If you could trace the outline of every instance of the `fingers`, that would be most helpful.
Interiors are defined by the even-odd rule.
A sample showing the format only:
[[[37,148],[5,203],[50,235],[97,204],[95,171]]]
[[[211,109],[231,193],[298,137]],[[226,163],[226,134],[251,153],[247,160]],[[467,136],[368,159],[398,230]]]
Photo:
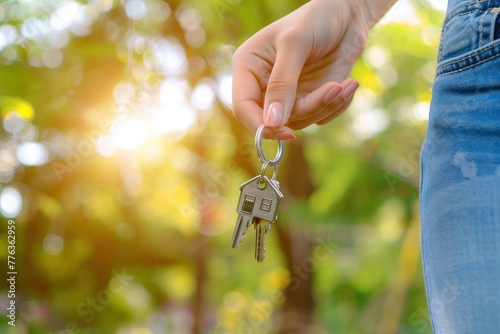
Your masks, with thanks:
[[[340,83],[332,82],[327,83],[303,97],[296,100],[292,114],[290,118],[290,122],[313,118],[314,117],[320,117],[320,114],[324,115],[336,108],[354,94],[360,84],[355,79],[349,78]]]
[[[267,127],[263,137],[277,139],[295,139],[293,129],[301,129],[315,123],[322,125],[327,123],[337,117],[347,109],[352,101],[352,96],[360,85],[353,79],[348,79],[340,84],[333,82],[328,82],[310,92],[317,83],[317,78],[299,81],[311,48],[311,43],[306,36],[301,36],[300,32],[295,29],[282,34],[276,39],[267,41],[269,47],[263,48],[258,48],[259,44],[251,41],[244,44],[235,54],[233,58],[233,102],[234,116],[254,132],[263,122]],[[316,70],[321,75],[321,68]]]
[[[282,127],[274,128],[270,128],[266,127],[264,133],[263,132],[263,137],[267,139],[286,140],[292,140],[296,139],[296,137],[293,131],[293,130],[286,126],[280,126]]]
[[[337,84],[333,83],[326,84],[301,99],[298,99],[289,122],[285,125],[295,130],[304,128],[315,123],[319,125],[323,125],[331,121],[343,113],[350,105],[355,93],[360,84],[354,79],[347,79],[339,85],[343,89],[339,92]]]
[[[241,122],[249,128],[252,132],[256,132],[259,126],[262,125],[262,110],[259,105],[251,101],[241,103],[240,107],[243,112],[238,113],[234,112],[234,116]],[[284,126],[274,128],[270,128],[266,127],[265,131],[263,133],[263,137],[267,139],[288,140],[292,140],[296,138],[293,130],[288,127]],[[235,107],[235,111],[237,110]]]
[[[351,104],[353,96],[359,85],[355,79],[347,79],[340,84],[333,82],[329,82],[308,94],[291,102],[292,106],[288,116],[283,108],[283,117],[279,122],[273,123],[276,116],[281,117],[278,110],[273,110],[274,106],[269,107],[263,116],[262,104],[264,96],[266,74],[261,74],[267,70],[262,69],[263,65],[259,67],[262,73],[253,73],[249,65],[264,61],[260,58],[253,59],[240,59],[236,54],[233,60],[233,107],[235,117],[244,124],[253,132],[264,122],[268,127],[263,134],[264,138],[289,140],[295,138],[293,130],[301,129],[313,124],[323,125],[331,121],[343,113]],[[295,99],[297,87],[296,80],[291,78],[285,80],[289,86],[283,85],[278,89],[274,90],[267,87],[265,98],[282,95],[284,100],[288,103],[286,95],[291,96]],[[270,73],[272,65],[266,62],[267,69]],[[291,58],[287,58],[284,63],[290,63]],[[281,123],[286,122],[286,127]],[[289,93],[288,89],[293,89]]]
[[[265,138],[282,139],[286,140],[295,139],[293,131],[284,125],[287,121],[294,106],[298,80],[307,57],[307,52],[303,42],[297,38],[297,34],[284,34],[275,50],[275,56],[267,49],[265,55],[258,55],[243,48],[241,52],[236,52],[233,58],[233,104],[234,116],[254,132],[263,122],[269,128],[263,134]],[[264,59],[275,59],[274,64]],[[253,69],[259,69],[259,73],[255,73]],[[263,90],[265,94],[263,99]]]
[[[276,50],[276,59],[266,88],[263,119],[266,126],[273,128],[283,126],[288,120],[295,102],[297,87],[300,74],[303,68],[308,55],[307,41],[296,33],[286,33],[281,38]]]
[[[315,122],[316,124],[321,126],[326,124],[332,121],[344,113],[348,108],[352,102],[354,96],[353,96],[346,101],[345,101],[343,105],[333,112],[329,114],[330,115],[322,119],[321,121]]]
[[[252,131],[256,131],[258,127],[262,122],[262,96],[261,89],[258,78],[251,70],[250,64],[253,62],[258,62],[260,59],[250,56],[248,52],[243,52],[239,49],[234,55],[232,60],[233,70],[232,93],[233,109],[233,113],[235,117]]]
[[[290,117],[289,122],[294,122],[310,118],[322,112],[329,105],[334,101],[343,90],[342,84],[334,82],[329,82],[301,98],[296,99],[295,104]]]
[[[334,111],[329,114],[326,114],[326,117],[322,118],[321,120],[316,122],[316,124],[321,125],[325,125],[339,116],[351,105],[355,93],[359,87],[359,83],[355,82],[351,82],[346,88],[342,95],[342,99],[344,100],[343,104]],[[321,117],[323,116],[325,115],[321,115]]]

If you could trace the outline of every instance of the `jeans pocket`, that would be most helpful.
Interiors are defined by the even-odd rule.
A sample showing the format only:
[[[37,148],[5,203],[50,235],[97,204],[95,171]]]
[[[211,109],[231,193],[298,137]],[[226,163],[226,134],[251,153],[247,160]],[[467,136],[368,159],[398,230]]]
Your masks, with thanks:
[[[436,73],[436,79],[443,75],[446,75],[474,68],[479,65],[500,57],[500,7],[496,7],[488,8],[489,1],[481,1],[468,6],[463,6],[459,12],[451,12],[451,15],[446,19],[443,30]],[[498,83],[498,63],[495,62],[495,68],[489,68],[495,75],[494,81]],[[497,1],[496,5],[500,5],[500,0]]]
[[[493,36],[493,40],[497,40],[500,39],[500,9],[497,9],[495,23],[494,31]]]
[[[476,7],[472,7],[457,13],[453,13],[454,15],[446,20],[443,28],[440,46],[438,62],[444,62],[450,59],[462,56],[475,51],[483,47],[496,40],[500,39],[500,8],[488,8],[484,9]]]

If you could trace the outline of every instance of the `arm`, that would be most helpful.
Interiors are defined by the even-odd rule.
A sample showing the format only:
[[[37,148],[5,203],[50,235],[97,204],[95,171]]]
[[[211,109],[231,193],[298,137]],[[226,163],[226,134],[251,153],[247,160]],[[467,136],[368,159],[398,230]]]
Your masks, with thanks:
[[[363,50],[368,32],[397,0],[312,0],[286,16],[259,31],[239,47],[233,58],[233,105],[235,117],[254,132],[262,122],[270,128],[264,135],[269,138],[282,139],[294,139],[293,129],[301,129],[315,123],[321,125],[328,123],[348,108],[359,85],[356,80],[347,78],[356,60]]]
[[[364,0],[364,6],[369,8],[368,14],[367,21],[370,25],[371,29],[385,14],[398,0]]]

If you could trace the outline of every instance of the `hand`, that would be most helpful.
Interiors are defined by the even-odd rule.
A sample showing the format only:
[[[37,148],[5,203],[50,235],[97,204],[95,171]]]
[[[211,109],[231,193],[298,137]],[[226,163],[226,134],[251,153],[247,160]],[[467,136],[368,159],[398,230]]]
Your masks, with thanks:
[[[363,50],[368,32],[381,15],[373,16],[370,1],[354,0],[312,0],[293,12],[259,31],[239,47],[233,58],[233,104],[235,117],[254,132],[263,122],[268,128],[264,134],[266,138],[283,139],[295,139],[293,130],[302,129],[314,123],[324,125],[340,115],[348,108],[359,85],[356,80],[347,78],[356,60]],[[372,3],[388,3],[392,1],[371,0]]]

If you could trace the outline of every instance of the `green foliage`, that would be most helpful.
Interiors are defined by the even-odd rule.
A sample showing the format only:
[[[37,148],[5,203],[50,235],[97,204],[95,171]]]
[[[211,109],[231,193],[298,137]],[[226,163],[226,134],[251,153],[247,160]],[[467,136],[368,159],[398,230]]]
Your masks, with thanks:
[[[418,151],[424,135],[442,15],[421,1],[410,2],[414,12],[404,17],[405,10],[395,10],[392,21],[375,27],[352,74],[362,86],[349,112],[324,128],[312,127],[298,134],[308,171],[297,175],[297,160],[281,164],[278,180],[287,188],[280,175],[293,175],[298,184],[310,179],[312,189],[304,196],[288,191],[277,225],[268,232],[267,259],[260,265],[253,261],[253,231],[237,251],[229,248],[240,184],[260,170],[252,142],[252,135],[232,118],[227,102],[231,55],[237,46],[259,29],[301,5],[302,1],[200,0],[86,1],[59,0],[50,3],[35,1],[8,1],[0,3],[0,109],[3,126],[0,136],[0,215],[16,221],[17,327],[1,327],[14,333],[277,333],[284,327],[277,319],[292,294],[311,280],[316,325],[329,333],[430,333],[419,261],[418,234]],[[290,263],[286,242],[300,250],[299,235],[310,241],[304,262]],[[2,223],[0,255],[7,261],[7,228]],[[1,298],[5,299],[7,290],[2,285]]]

